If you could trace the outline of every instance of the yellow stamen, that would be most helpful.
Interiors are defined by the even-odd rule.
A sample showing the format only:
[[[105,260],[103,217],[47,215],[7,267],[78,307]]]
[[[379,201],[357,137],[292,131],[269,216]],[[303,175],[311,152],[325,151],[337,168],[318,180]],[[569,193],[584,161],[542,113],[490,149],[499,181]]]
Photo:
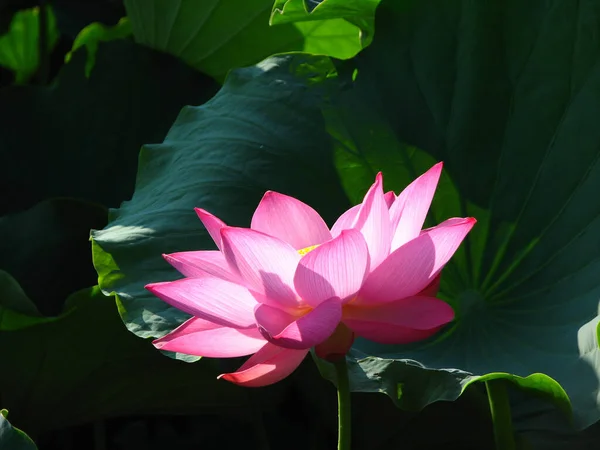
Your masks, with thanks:
[[[314,246],[310,246],[296,251],[301,255],[302,256],[303,256],[313,250],[319,246],[320,245],[312,245]]]

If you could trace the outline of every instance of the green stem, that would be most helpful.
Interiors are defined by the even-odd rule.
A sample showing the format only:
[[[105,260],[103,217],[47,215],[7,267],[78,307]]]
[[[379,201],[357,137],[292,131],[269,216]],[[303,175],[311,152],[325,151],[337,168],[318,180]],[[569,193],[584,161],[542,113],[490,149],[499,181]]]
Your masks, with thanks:
[[[495,380],[490,380],[485,382],[487,392],[493,427],[495,442],[496,446],[496,450],[516,450],[509,400],[505,381],[501,379]]]
[[[346,361],[346,357],[344,356],[334,363],[337,379],[338,416],[338,450],[350,450],[351,442],[351,404],[349,379]]]

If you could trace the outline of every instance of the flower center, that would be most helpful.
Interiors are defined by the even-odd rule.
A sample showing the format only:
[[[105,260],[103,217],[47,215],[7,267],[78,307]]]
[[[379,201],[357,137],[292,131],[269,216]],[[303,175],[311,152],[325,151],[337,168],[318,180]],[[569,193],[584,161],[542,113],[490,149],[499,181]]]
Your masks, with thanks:
[[[311,246],[298,250],[297,251],[302,257],[319,246],[319,244]]]

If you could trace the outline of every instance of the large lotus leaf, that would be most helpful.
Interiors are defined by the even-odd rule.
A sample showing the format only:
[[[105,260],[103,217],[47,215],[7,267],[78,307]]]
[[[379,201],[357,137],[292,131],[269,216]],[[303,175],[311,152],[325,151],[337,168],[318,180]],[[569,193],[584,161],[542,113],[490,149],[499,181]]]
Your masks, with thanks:
[[[309,0],[276,0],[273,6],[271,17],[271,24],[280,24],[292,22],[297,22],[319,20],[328,20],[342,18],[354,24],[370,37],[374,31],[374,16],[376,8],[381,0],[325,0],[321,1]]]
[[[406,359],[394,359],[369,356],[353,348],[347,356],[351,387],[352,392],[382,392],[389,396],[398,407],[410,411],[420,411],[434,402],[443,401],[454,401],[465,392],[468,387],[477,382],[509,382],[514,386],[526,392],[533,394],[557,406],[567,418],[572,413],[569,399],[564,390],[556,381],[544,374],[535,373],[522,378],[508,373],[494,372],[480,377],[458,369],[439,369],[427,367],[417,361]],[[322,360],[314,358],[323,376],[335,383],[336,377],[333,365]]]
[[[33,441],[23,432],[17,428],[13,427],[7,418],[8,412],[5,408],[0,411],[0,448],[7,450],[36,450],[37,447]]]
[[[105,292],[117,294],[121,314],[129,329],[141,337],[160,337],[189,317],[144,290],[146,283],[171,280],[181,276],[161,258],[162,253],[213,248],[214,244],[195,214],[193,207],[202,207],[215,214],[231,225],[248,226],[253,212],[265,191],[272,190],[289,194],[311,204],[331,222],[349,206],[332,164],[332,141],[326,132],[320,108],[327,92],[328,74],[331,69],[328,59],[298,55],[269,59],[256,66],[232,71],[218,95],[200,107],[185,107],[162,144],[144,146],[141,152],[136,190],[132,199],[110,213],[109,225],[103,230],[93,232],[93,256],[101,287]]]
[[[4,405],[10,410],[13,422],[33,433],[89,422],[108,417],[142,414],[212,413],[235,410],[243,415],[251,414],[252,408],[244,391],[231,384],[216,379],[221,369],[208,360],[192,365],[162,356],[149,342],[138,338],[126,330],[119,316],[114,299],[105,297],[97,287],[73,294],[66,302],[66,312],[55,320],[12,331],[1,331],[0,336],[0,358],[2,365],[0,372],[0,395]]]
[[[294,51],[328,55],[343,59],[353,57],[361,48],[359,28],[340,18],[270,27],[269,21],[273,0],[124,0],[136,41],[179,57],[191,65],[221,81],[229,70],[254,64],[273,54]]]
[[[74,53],[72,60],[63,67],[54,85],[49,87],[11,87],[0,90],[0,166],[3,170],[0,180],[0,215],[13,211],[26,209],[47,198],[63,196],[81,198],[110,206],[116,206],[133,192],[139,149],[143,143],[162,140],[183,105],[202,103],[216,92],[217,84],[210,78],[196,72],[174,58],[126,41],[100,43],[96,56],[96,64],[90,79],[85,76],[86,52],[82,49]]]
[[[14,71],[16,84],[24,84],[36,72],[40,63],[40,18],[45,17],[45,33],[46,52],[51,52],[58,40],[59,34],[56,24],[56,20],[50,7],[45,8],[45,16],[38,7],[17,12],[12,18],[9,30],[4,35],[0,36],[0,65]]]
[[[324,0],[319,2],[308,0],[275,0],[272,11],[272,23],[281,23],[310,20],[319,20],[335,18],[347,18],[365,19],[374,15],[377,6],[381,0]]]
[[[600,202],[596,201],[600,186],[600,129],[595,122],[600,113],[600,66],[596,65],[600,41],[587,38],[599,28],[600,2],[472,2],[427,0],[399,2],[383,0],[376,14],[376,35],[372,44],[354,60],[357,80],[330,119],[331,132],[339,140],[337,155],[339,172],[353,199],[358,198],[368,184],[366,175],[383,168],[391,187],[402,187],[437,160],[446,161],[446,175],[439,188],[430,219],[431,224],[452,216],[476,216],[479,222],[442,277],[442,295],[456,307],[457,319],[440,337],[418,346],[380,346],[362,340],[355,345],[369,355],[417,360],[430,369],[457,368],[478,375],[501,372],[524,376],[542,372],[559,381],[571,398],[576,426],[586,427],[600,418],[598,323],[598,300],[600,296]],[[527,410],[527,401],[515,409],[517,418],[542,412]],[[382,144],[396,140],[379,133],[391,126],[398,141],[383,150]]]

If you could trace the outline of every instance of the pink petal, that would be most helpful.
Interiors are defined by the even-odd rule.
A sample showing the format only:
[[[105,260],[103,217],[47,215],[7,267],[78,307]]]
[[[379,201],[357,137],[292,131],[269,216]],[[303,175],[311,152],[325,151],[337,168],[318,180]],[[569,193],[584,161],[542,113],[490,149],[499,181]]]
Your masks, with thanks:
[[[375,182],[369,190],[366,195],[357,216],[353,228],[360,230],[364,237],[368,247],[370,255],[370,265],[372,271],[389,255],[391,236],[391,228],[390,217],[384,197],[382,186],[383,181],[381,173],[378,173]]]
[[[247,387],[259,387],[269,385],[277,382],[283,379],[292,373],[302,362],[309,350],[293,350],[280,347],[267,342],[264,347],[247,360],[236,372],[223,374],[218,377],[236,384]]]
[[[222,244],[221,241],[222,241],[220,231],[226,224],[215,216],[203,209],[199,208],[195,208],[195,211],[218,248],[221,249]]]
[[[337,237],[321,245],[301,258],[294,277],[294,283],[296,290],[306,303],[312,306],[317,306],[323,301],[336,296],[343,301],[351,298],[358,292],[369,269],[369,252],[363,235],[357,230],[350,229],[344,231]]]
[[[237,284],[207,274],[201,278],[186,278],[171,282],[152,283],[146,286],[149,291],[167,303],[187,313],[227,327],[240,328],[249,328],[255,326],[254,313],[254,307],[258,303],[246,288]]]
[[[476,222],[472,217],[464,219],[450,219],[437,226],[426,231],[390,254],[388,258],[376,269],[369,274],[357,298],[354,303],[357,304],[390,302],[414,295],[426,288],[433,280],[455,252],[467,234]]]
[[[332,238],[326,224],[319,214],[312,208],[304,203],[292,197],[268,190],[263,197],[252,218],[251,227],[253,229],[278,238],[290,244],[296,249],[301,249],[322,243]]]
[[[407,186],[404,190],[397,198],[394,203],[390,208],[390,215],[392,223],[392,229],[393,235],[391,247],[392,251],[398,248],[402,245],[418,236],[421,230],[431,204],[440,176],[444,164],[441,162],[434,166]]]
[[[248,288],[283,305],[296,307],[299,303],[299,299],[293,287],[293,277],[301,255],[289,244],[279,239],[254,230],[241,228],[226,227],[221,230],[223,241],[223,252],[231,268],[237,272]]]
[[[331,234],[333,238],[338,237],[341,231],[352,228],[356,220],[361,204],[359,204],[354,206],[342,214],[338,219],[333,226],[331,230]]]
[[[236,281],[238,277],[231,270],[223,254],[219,251],[193,251],[168,254],[163,255],[164,259],[182,274],[187,277],[195,278],[205,276],[207,273],[226,280],[232,281]]]
[[[255,310],[256,323],[264,337],[275,345],[292,349],[308,349],[326,340],[335,330],[341,319],[342,313],[341,303],[338,298],[323,302],[313,310],[299,317],[291,315],[277,308],[264,304],[257,306]]]
[[[256,352],[265,345],[265,340],[257,328],[239,329],[224,327],[206,320],[194,317],[190,319],[168,334],[161,338],[153,341],[153,345],[158,349],[192,355],[215,358],[221,358],[245,356]]]
[[[397,198],[394,192],[393,191],[389,191],[384,194],[384,199],[388,208],[389,209]]]
[[[454,311],[448,304],[436,298],[430,297],[409,297],[399,301],[373,307],[364,307],[348,305],[344,310],[343,322],[359,336],[382,344],[403,344],[424,339],[436,333],[440,328],[454,319]]]
[[[362,204],[359,204],[354,206],[341,215],[338,219],[333,226],[331,230],[332,237],[337,237],[343,230],[353,228],[355,224],[356,220],[358,214]],[[393,191],[390,191],[384,194],[384,199],[388,208],[389,209],[397,197]]]

